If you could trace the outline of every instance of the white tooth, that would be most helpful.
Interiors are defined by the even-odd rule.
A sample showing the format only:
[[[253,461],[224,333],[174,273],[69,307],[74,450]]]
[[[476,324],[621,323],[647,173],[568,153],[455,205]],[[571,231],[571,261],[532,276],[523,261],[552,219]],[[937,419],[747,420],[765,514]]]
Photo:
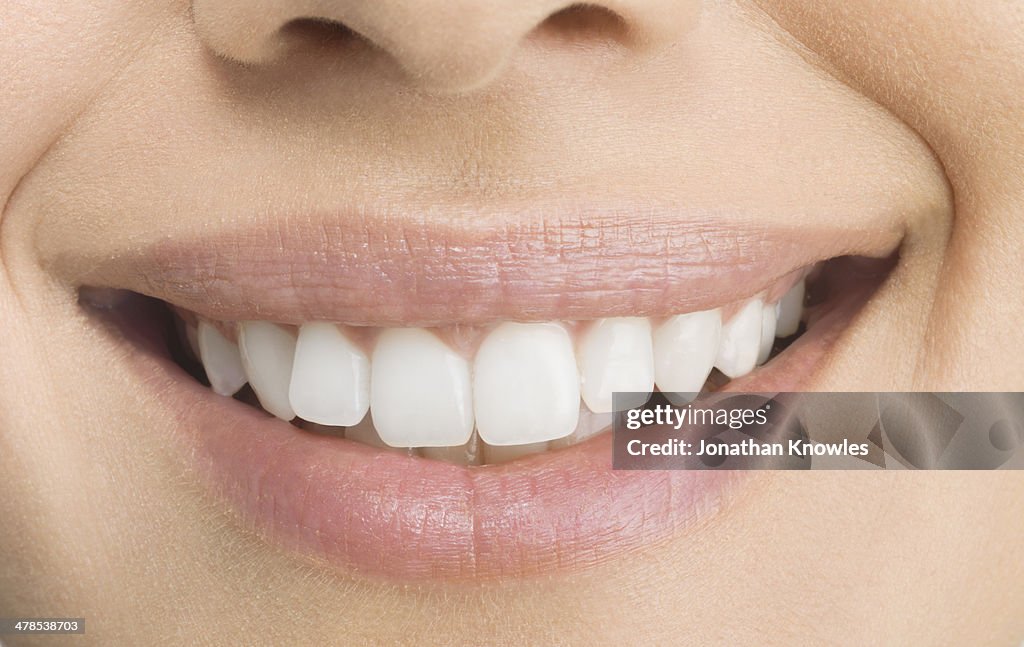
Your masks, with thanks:
[[[190,323],[185,324],[185,336],[192,354],[196,358],[200,358],[200,351],[198,343],[198,333],[197,326]]]
[[[715,365],[722,373],[731,378],[739,377],[748,373],[755,367],[760,348],[763,304],[760,299],[753,299],[743,306],[739,312],[722,327],[721,338]]]
[[[216,327],[204,321],[200,321],[196,333],[196,347],[212,388],[216,393],[226,396],[232,396],[248,381],[238,346],[219,332]]]
[[[650,321],[646,318],[626,317],[597,320],[584,334],[580,342],[578,355],[582,398],[591,411],[602,413],[613,411],[612,392],[635,392],[646,394],[638,403],[626,403],[625,409],[643,404],[654,386],[654,359],[652,346]]]
[[[516,445],[547,441],[571,434],[576,426],[579,414],[579,378],[570,336],[562,326],[552,323],[522,323],[506,322],[494,329],[484,340],[476,353],[474,369],[474,400],[477,429],[482,440],[491,445]]]
[[[296,340],[288,330],[274,324],[262,321],[251,321],[241,323],[239,330],[239,347],[243,364],[250,384],[264,409],[282,420],[290,420],[296,416],[289,402],[289,391]]]
[[[720,310],[716,309],[701,311],[671,317],[656,329],[653,336],[656,384],[661,391],[673,393],[699,393],[715,364],[722,327]]]
[[[483,448],[483,459],[486,464],[492,464],[508,462],[530,455],[545,452],[549,446],[549,442],[538,442],[534,443],[516,445],[494,446],[485,444]]]
[[[805,281],[801,280],[794,285],[781,299],[778,306],[779,312],[775,334],[779,337],[787,337],[796,333],[799,327],[802,313],[805,291]]]
[[[383,442],[394,447],[440,447],[464,445],[471,438],[474,422],[470,372],[468,362],[431,332],[421,328],[392,328],[384,331],[377,340],[372,358],[371,415],[375,427]]]
[[[297,339],[289,390],[289,401],[296,415],[305,420],[331,426],[351,426],[363,419],[369,406],[370,394],[370,363],[365,353],[344,335],[341,329],[332,323],[316,322],[301,325]]]
[[[757,360],[758,365],[762,364],[767,361],[770,355],[774,344],[776,327],[776,305],[766,304],[762,310],[762,318],[760,344]]]

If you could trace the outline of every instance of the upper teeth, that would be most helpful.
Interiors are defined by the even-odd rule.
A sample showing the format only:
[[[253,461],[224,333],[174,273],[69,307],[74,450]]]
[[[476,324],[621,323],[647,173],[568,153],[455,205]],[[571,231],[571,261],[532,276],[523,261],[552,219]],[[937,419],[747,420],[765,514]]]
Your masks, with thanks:
[[[716,309],[675,316],[668,319],[654,332],[654,354],[656,358],[656,383],[661,390],[668,392],[693,393],[699,392],[715,364],[719,349],[722,324],[720,312]]]
[[[200,358],[206,368],[208,378],[213,389],[216,393],[228,396],[232,395],[242,388],[248,380],[237,345],[226,338],[211,324],[201,320],[198,326],[196,341]]]
[[[405,447],[430,447],[463,445],[470,440],[474,426],[474,416],[470,369],[468,362],[429,331],[421,328],[394,328],[383,331],[377,341],[373,354],[370,386],[373,424],[382,439],[387,445]]]
[[[333,426],[351,426],[363,419],[370,405],[370,363],[365,353],[336,326],[328,323],[315,322],[306,324],[300,328],[296,344],[288,394],[288,398],[295,415],[312,422]]]
[[[197,349],[214,391],[231,395],[248,381],[265,410],[282,419],[299,418],[322,425],[353,427],[365,419],[368,410],[379,439],[391,447],[454,447],[468,444],[475,428],[488,447],[542,443],[572,435],[578,424],[581,397],[588,410],[604,414],[613,410],[612,392],[650,393],[656,385],[662,391],[698,393],[714,367],[732,379],[745,374],[768,359],[775,336],[788,336],[796,332],[801,316],[804,286],[801,280],[776,304],[765,304],[759,297],[748,301],[725,323],[718,308],[670,317],[652,327],[651,319],[632,317],[602,319],[581,327],[575,339],[566,326],[556,323],[501,323],[486,333],[472,358],[465,357],[433,332],[422,328],[393,328],[381,330],[370,348],[353,329],[324,322],[303,323],[296,335],[290,328],[259,320],[240,323],[237,346],[209,323],[200,321],[196,336]]]
[[[776,335],[780,337],[787,337],[797,332],[799,326],[802,313],[805,294],[805,281],[799,281],[784,295],[777,305],[777,316]]]
[[[580,394],[580,379],[570,336],[564,328],[554,323],[508,323],[500,324],[487,336],[476,353],[474,364],[474,410],[478,432],[482,440],[491,445],[515,445],[548,441],[570,435],[578,422]]]
[[[731,378],[739,377],[751,371],[756,365],[761,345],[762,311],[764,306],[760,299],[754,299],[745,304],[733,318],[722,326],[719,346],[715,365],[722,373]]]
[[[244,367],[249,379],[249,383],[257,395],[264,409],[281,419],[290,420],[296,416],[289,395],[292,376],[296,343],[295,337],[282,327],[263,321],[253,321],[242,324],[239,331],[239,346]]]

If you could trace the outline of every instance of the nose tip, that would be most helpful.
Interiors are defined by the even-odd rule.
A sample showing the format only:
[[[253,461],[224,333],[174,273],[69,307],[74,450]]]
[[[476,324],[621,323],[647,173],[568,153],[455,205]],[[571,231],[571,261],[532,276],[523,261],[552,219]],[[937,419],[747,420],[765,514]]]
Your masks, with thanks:
[[[404,15],[393,14],[385,21],[375,9],[351,12],[346,24],[389,55],[418,87],[439,92],[465,92],[484,85],[498,74],[520,41],[549,15],[560,9],[561,0],[548,0],[544,2],[525,2],[515,12],[497,12],[488,8],[486,2],[436,2],[430,10],[415,1],[402,5]],[[429,17],[424,18],[424,11],[429,12]]]
[[[524,38],[551,17],[568,8],[596,8],[620,19],[635,42],[649,44],[684,24],[682,7],[693,8],[700,0],[608,0],[602,4],[579,5],[568,0],[192,0],[192,13],[197,33],[208,48],[224,58],[254,66],[282,63],[302,49],[317,47],[315,40],[296,38],[297,31],[290,28],[301,22],[339,27],[335,33],[353,32],[375,49],[391,58],[415,86],[438,92],[465,92],[483,86],[496,76]]]

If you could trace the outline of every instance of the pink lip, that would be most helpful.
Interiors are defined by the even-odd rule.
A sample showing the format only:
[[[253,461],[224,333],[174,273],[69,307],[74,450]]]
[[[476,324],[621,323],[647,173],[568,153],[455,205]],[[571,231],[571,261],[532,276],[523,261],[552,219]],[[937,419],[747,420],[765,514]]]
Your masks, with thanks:
[[[217,396],[190,378],[167,358],[136,352],[134,365],[176,424],[178,445],[219,499],[226,500],[246,525],[272,542],[343,570],[400,580],[481,579],[585,568],[676,537],[719,511],[757,473],[700,471],[612,471],[610,434],[604,434],[582,444],[502,465],[470,468],[387,452],[350,441],[306,433],[237,401]],[[837,308],[769,365],[728,385],[729,390],[796,390],[846,323]]]
[[[213,320],[262,319],[295,324],[317,320],[372,326],[437,326],[486,323],[498,320],[569,320],[619,316],[661,316],[717,307],[745,300],[819,260],[845,255],[887,256],[902,236],[898,231],[869,229],[852,234],[849,230],[824,228],[813,230],[717,223],[702,214],[634,211],[513,220],[431,223],[429,227],[406,218],[377,219],[354,216],[292,219],[273,227],[252,227],[217,232],[198,238],[162,238],[80,257],[74,248],[62,251],[57,269],[74,275],[77,283],[127,289],[148,294]]]
[[[221,490],[256,526],[284,543],[360,573],[403,579],[452,579],[526,575],[545,571],[583,568],[644,545],[662,540],[716,508],[720,489],[738,476],[725,473],[667,472],[638,474],[610,470],[611,443],[607,434],[582,446],[504,466],[468,468],[385,452],[348,441],[302,434],[282,423],[248,414],[246,424],[225,426],[216,414],[196,420],[202,435],[200,447]]]
[[[724,486],[740,480],[741,472],[618,472],[610,469],[610,434],[605,434],[581,445],[505,465],[469,468],[387,452],[350,441],[305,433],[233,400],[216,399],[199,385],[179,385],[171,399],[202,400],[203,406],[190,408],[179,402],[176,411],[189,411],[178,426],[187,433],[209,483],[239,511],[247,524],[281,544],[357,572],[405,580],[491,578],[588,567],[634,549],[666,539],[718,508]]]
[[[189,378],[168,359],[133,352],[129,356],[167,418],[175,420],[183,457],[247,525],[273,542],[349,571],[404,580],[489,578],[584,568],[675,537],[716,512],[755,475],[745,472],[618,472],[611,469],[610,435],[605,434],[582,444],[497,466],[464,467],[386,452],[349,441],[306,433],[237,401],[220,397]],[[586,318],[628,313],[646,315],[712,306],[747,297],[784,275],[823,258],[852,251],[881,256],[892,250],[892,233],[865,234],[858,243],[839,231],[812,236],[787,231],[711,231],[669,219],[667,225],[642,229],[656,241],[648,246],[614,222],[566,225],[551,239],[552,230],[444,231],[440,247],[424,237],[380,248],[340,231],[324,246],[324,221],[283,238],[258,228],[211,240],[145,246],[141,252],[86,259],[81,265],[98,269],[78,282],[135,290],[211,316],[299,321],[316,318],[383,325],[445,319],[448,323],[500,317],[568,319],[585,310]],[[729,390],[798,390],[844,326],[846,318],[827,313],[784,353],[748,377],[728,384]],[[665,237],[684,235],[688,257],[665,254]],[[599,231],[600,245],[565,246],[565,235],[584,236]],[[400,240],[414,234],[382,224],[380,230]],[[350,259],[349,265],[324,261],[324,253]],[[584,263],[566,266],[566,257],[574,254]],[[498,277],[496,284],[476,285],[488,277]]]

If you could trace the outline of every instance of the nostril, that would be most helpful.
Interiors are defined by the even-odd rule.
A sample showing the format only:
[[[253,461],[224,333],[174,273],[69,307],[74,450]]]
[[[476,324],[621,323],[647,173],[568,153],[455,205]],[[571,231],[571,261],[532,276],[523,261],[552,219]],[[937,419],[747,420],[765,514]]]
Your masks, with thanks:
[[[300,47],[333,48],[357,44],[365,44],[365,40],[360,34],[339,21],[322,18],[299,18],[290,21],[281,28],[280,35],[291,47]]]
[[[576,3],[554,0],[507,3],[431,3],[429,12],[418,2],[356,2],[336,0],[261,0],[255,3],[238,0],[191,0],[195,30],[208,50],[219,57],[250,67],[273,67],[286,62],[300,70],[328,70],[321,65],[306,65],[305,54],[324,62],[333,55],[337,61],[345,60],[348,71],[371,64],[375,73],[390,68],[401,70],[406,81],[425,91],[443,94],[469,93],[496,78],[523,40],[535,40],[545,50],[557,50],[565,46],[583,51],[611,49],[625,53],[650,49],[675,33],[680,12],[675,10],[652,17],[622,0],[611,1],[611,8],[600,2]],[[329,68],[333,74],[340,68],[332,64]],[[377,66],[386,61],[395,65]]]
[[[537,33],[574,42],[599,41],[603,40],[624,43],[631,37],[628,22],[619,14],[608,8],[596,4],[577,3],[551,14],[537,29]]]

